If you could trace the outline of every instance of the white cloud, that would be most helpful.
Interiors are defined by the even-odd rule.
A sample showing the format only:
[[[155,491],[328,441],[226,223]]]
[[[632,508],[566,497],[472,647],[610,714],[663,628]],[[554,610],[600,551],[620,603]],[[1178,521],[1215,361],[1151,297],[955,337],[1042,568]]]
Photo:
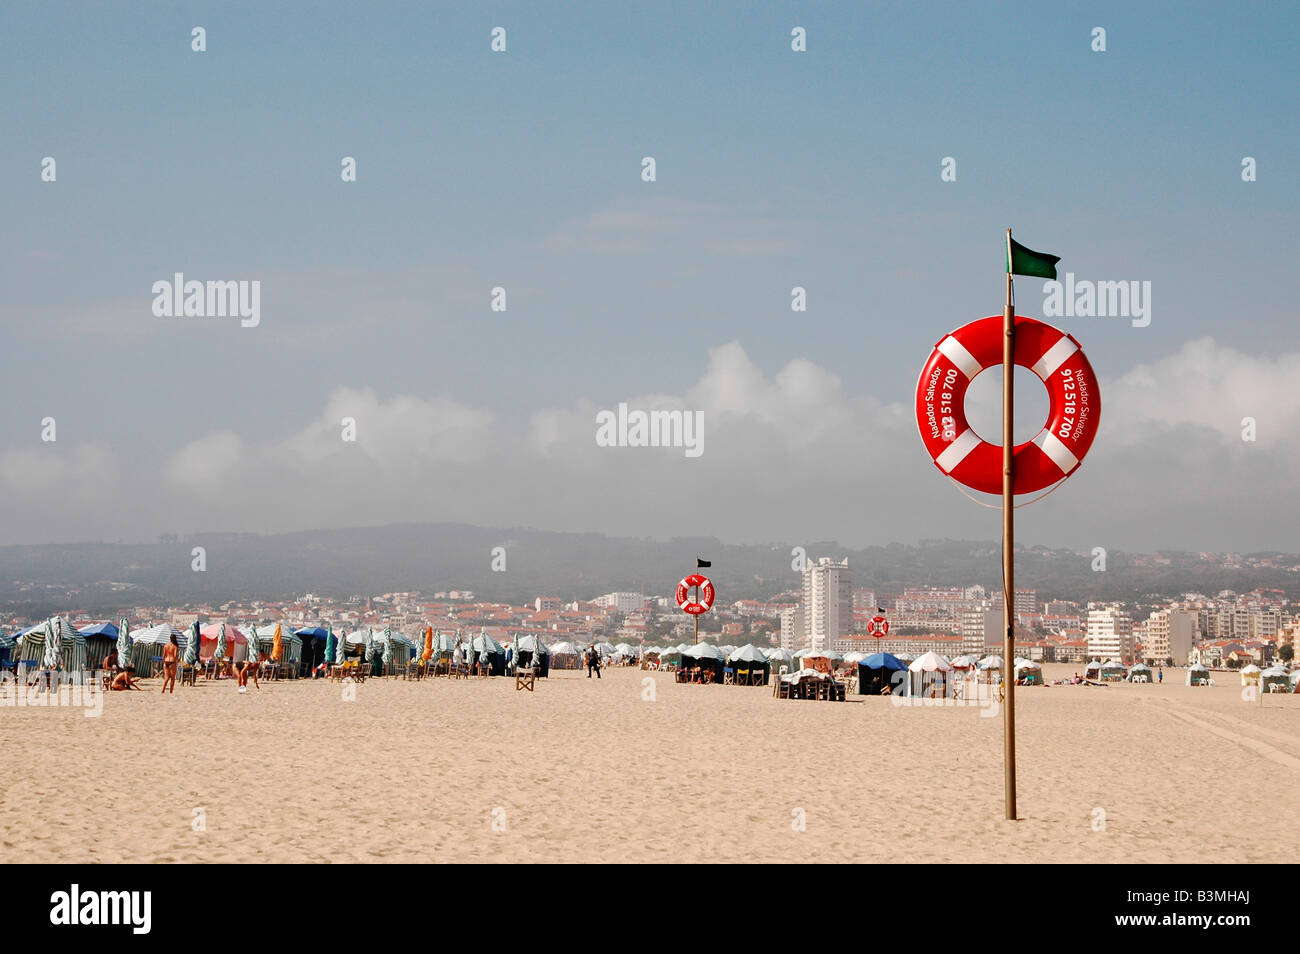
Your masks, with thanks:
[[[767,373],[734,341],[707,350],[699,379],[680,394],[588,396],[511,421],[451,397],[419,397],[373,388],[339,388],[318,416],[279,439],[256,443],[227,430],[188,443],[165,460],[140,460],[129,480],[110,480],[139,519],[137,535],[204,529],[277,531],[433,520],[631,535],[713,535],[728,540],[840,541],[854,545],[931,537],[996,537],[997,514],[971,505],[932,465],[917,436],[910,399],[888,403],[869,395],[847,394],[838,375],[801,357]],[[1300,354],[1254,357],[1202,339],[1100,386],[1104,412],[1097,442],[1078,475],[1048,501],[1020,512],[1021,539],[1058,545],[1103,545],[1128,549],[1294,547],[1293,489],[1300,474],[1300,418],[1282,396],[1300,368]],[[13,451],[3,457],[6,492],[36,503],[19,514],[10,538],[43,540],[51,513],[82,522],[81,539],[100,537],[104,506],[87,503],[74,489],[85,471],[114,475],[115,463],[103,448],[89,448],[53,463],[36,451]],[[704,456],[693,459],[675,448],[601,448],[595,444],[596,412],[621,400],[636,408],[680,408],[704,412]],[[1240,441],[1240,417],[1258,417],[1259,441]],[[341,441],[342,417],[356,418],[357,442]]]

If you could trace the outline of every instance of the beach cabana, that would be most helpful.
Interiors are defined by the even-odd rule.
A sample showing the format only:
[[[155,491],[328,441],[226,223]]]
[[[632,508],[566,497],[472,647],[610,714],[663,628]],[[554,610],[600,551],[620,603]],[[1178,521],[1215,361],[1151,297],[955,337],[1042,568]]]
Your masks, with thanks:
[[[1088,680],[1100,681],[1101,662],[1097,661],[1091,661],[1086,664],[1084,672],[1084,678]]]
[[[894,655],[886,653],[874,653],[866,657],[858,663],[858,695],[880,695],[887,688],[891,689],[904,681],[906,677],[902,676],[895,678],[894,673],[907,673],[908,664]]]
[[[702,679],[705,672],[711,673],[713,681],[720,683],[724,680],[725,656],[717,646],[704,642],[690,647],[682,652],[682,670],[700,669]]]
[[[31,669],[59,670],[66,673],[84,673],[89,672],[85,639],[66,618],[55,616],[21,633],[21,650],[12,656]]]
[[[794,655],[789,651],[783,648],[773,648],[765,652],[773,671],[779,672],[781,666],[787,667],[787,671],[794,671],[796,668],[796,661]]]
[[[909,683],[908,694],[918,694],[928,690],[941,695],[949,674],[954,671],[950,661],[945,657],[933,651],[928,651],[908,665],[909,675]]]
[[[474,655],[471,665],[479,662],[486,652],[489,672],[493,676],[505,676],[505,651],[503,646],[484,632],[482,632],[471,640],[470,645]]]
[[[329,632],[328,628],[321,626],[310,626],[293,630],[292,634],[300,639],[300,651],[302,672],[308,674],[319,665],[325,661],[325,653]]]
[[[1126,667],[1119,661],[1113,659],[1108,661],[1100,666],[1100,677],[1102,681],[1122,681],[1126,678],[1127,672]]]
[[[211,660],[216,655],[223,625],[225,630],[226,656],[236,662],[242,661],[246,657],[247,647],[247,638],[241,629],[227,623],[210,623],[200,629],[200,659],[204,661]]]
[[[357,629],[340,638],[336,662],[343,663],[350,660],[364,662],[369,660],[371,654],[370,649],[375,636],[369,627]]]
[[[1028,659],[1021,658],[1014,661],[1013,678],[1019,685],[1044,685],[1044,680],[1042,668],[1038,663]]]
[[[134,667],[136,676],[142,678],[151,677],[156,668],[161,666],[164,646],[170,642],[171,637],[175,634],[181,653],[188,645],[190,634],[181,631],[169,623],[161,623],[150,627],[130,630],[131,647],[129,664]],[[124,666],[128,664],[119,657],[119,665]]]
[[[1003,668],[1003,658],[999,655],[987,655],[978,661],[977,666],[978,670],[986,672],[991,671],[1001,671]]]
[[[84,627],[79,631],[85,640],[86,646],[86,657],[91,668],[99,668],[103,661],[115,648],[119,634],[118,626],[111,622],[102,622]]]
[[[952,660],[951,664],[954,670],[964,671],[973,669],[977,667],[979,661],[977,657],[968,653]]]
[[[1240,670],[1241,685],[1258,685],[1260,680],[1260,675],[1262,671],[1260,667],[1252,663],[1246,666]]]
[[[747,685],[767,685],[770,673],[770,663],[762,651],[752,644],[747,644],[729,653],[725,666],[735,671],[736,684]]]
[[[283,624],[273,624],[252,628],[256,635],[258,642],[259,655],[262,660],[272,660],[276,630],[279,628],[281,633],[281,648],[282,658],[278,661],[286,667],[286,671],[294,676],[298,673],[303,653],[303,640]]]
[[[537,635],[529,634],[518,638],[515,645],[515,666],[533,667],[537,676],[547,677],[549,673],[551,652],[541,641]]]
[[[1198,663],[1188,667],[1186,674],[1185,685],[1192,686],[1207,685],[1210,681],[1210,674],[1208,669],[1203,665]]]
[[[1279,664],[1263,670],[1260,674],[1260,684],[1263,692],[1290,692],[1290,674],[1286,667]],[[1274,686],[1279,687],[1274,690]]]
[[[1128,681],[1136,683],[1142,682],[1149,683],[1156,681],[1155,674],[1151,667],[1145,664],[1140,662],[1132,666],[1127,677]]]

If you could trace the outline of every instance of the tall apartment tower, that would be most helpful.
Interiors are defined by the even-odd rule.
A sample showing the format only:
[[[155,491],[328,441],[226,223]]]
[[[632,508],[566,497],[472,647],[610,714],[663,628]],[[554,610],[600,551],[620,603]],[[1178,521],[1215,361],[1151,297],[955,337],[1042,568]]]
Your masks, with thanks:
[[[808,563],[803,572],[803,597],[804,635],[814,649],[828,649],[834,640],[847,637],[851,632],[853,624],[852,575],[846,559],[837,563],[830,558],[822,557],[815,563]]]

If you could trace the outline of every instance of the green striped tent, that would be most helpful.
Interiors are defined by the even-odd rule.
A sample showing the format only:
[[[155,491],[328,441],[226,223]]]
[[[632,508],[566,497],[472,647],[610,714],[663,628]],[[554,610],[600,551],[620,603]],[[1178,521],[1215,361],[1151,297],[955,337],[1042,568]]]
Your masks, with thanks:
[[[268,625],[248,628],[245,633],[246,637],[255,632],[260,658],[270,659],[273,651],[274,636],[277,625],[281,625],[282,646],[283,656],[280,662],[286,666],[290,677],[296,677],[302,657],[303,647],[303,639],[294,634],[288,625],[272,623]]]
[[[31,668],[58,669],[68,673],[84,673],[88,671],[85,638],[63,617],[51,617],[43,625],[23,636],[21,654],[16,658],[32,664]]]

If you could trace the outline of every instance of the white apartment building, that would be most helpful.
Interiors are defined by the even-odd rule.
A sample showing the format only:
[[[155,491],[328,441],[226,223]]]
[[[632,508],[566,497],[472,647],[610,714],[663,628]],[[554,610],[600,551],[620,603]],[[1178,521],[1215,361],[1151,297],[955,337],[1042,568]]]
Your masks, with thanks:
[[[808,563],[804,568],[802,602],[804,626],[803,638],[815,649],[828,649],[834,641],[851,634],[853,623],[852,576],[846,559],[837,563],[830,558],[822,557],[815,563]]]
[[[642,594],[634,592],[614,592],[597,597],[592,602],[599,607],[612,609],[623,614],[639,611],[645,607],[646,599]]]
[[[978,600],[959,613],[959,634],[961,638],[961,654],[983,655],[987,644],[985,621],[985,615],[989,607],[989,600]],[[996,614],[997,628],[1001,626],[1001,610]]]
[[[1111,659],[1122,660],[1127,659],[1131,652],[1132,644],[1131,635],[1132,631],[1131,622],[1123,613],[1113,607],[1089,608],[1087,620],[1087,634],[1088,654],[1090,658],[1105,661]]]
[[[1151,663],[1170,664],[1180,666],[1186,665],[1192,650],[1199,640],[1198,614],[1166,608],[1152,612],[1149,616],[1143,654],[1145,660]]]
[[[789,606],[780,611],[780,647],[791,652],[803,648],[804,620],[801,606]]]

